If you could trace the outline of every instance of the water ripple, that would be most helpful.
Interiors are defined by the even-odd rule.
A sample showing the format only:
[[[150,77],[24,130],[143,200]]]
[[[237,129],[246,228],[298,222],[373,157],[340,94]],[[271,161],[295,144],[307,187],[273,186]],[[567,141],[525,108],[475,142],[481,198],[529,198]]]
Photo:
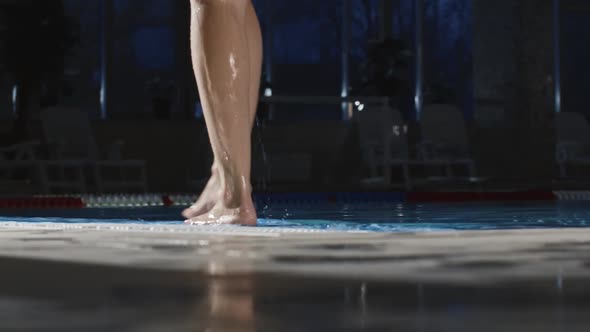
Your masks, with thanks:
[[[375,232],[411,232],[453,230],[477,230],[502,229],[588,227],[590,219],[590,207],[585,203],[531,203],[443,204],[374,204],[342,205],[334,204],[301,206],[283,205],[266,206],[259,211],[259,225],[266,227],[297,228],[336,230],[355,230]],[[0,221],[9,221],[39,223],[53,222],[60,223],[86,223],[181,224],[180,208],[140,208],[138,209],[91,209],[69,210],[28,210],[0,211]]]

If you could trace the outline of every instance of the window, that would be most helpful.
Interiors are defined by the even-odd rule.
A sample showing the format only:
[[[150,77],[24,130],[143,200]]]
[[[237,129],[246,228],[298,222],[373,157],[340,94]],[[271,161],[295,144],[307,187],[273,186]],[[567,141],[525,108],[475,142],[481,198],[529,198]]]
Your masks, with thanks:
[[[101,0],[95,0],[79,1],[77,0],[65,0],[64,3],[67,16],[69,16],[78,30],[78,40],[76,45],[69,56],[66,60],[65,75],[65,90],[63,103],[74,106],[87,111],[90,116],[98,118],[100,115],[100,66],[101,60],[100,56],[101,38]]]
[[[588,117],[590,117],[590,109],[588,109],[587,92],[590,80],[590,43],[590,6],[586,0],[563,0],[562,5],[561,31],[562,73],[562,111],[567,112],[582,112]]]
[[[112,27],[112,40],[109,96],[110,100],[110,117],[143,117],[168,118],[172,116],[173,111],[177,110],[178,88],[176,80],[176,55],[178,51],[176,46],[175,1],[161,0],[114,0]]]
[[[473,113],[473,85],[472,28],[471,23],[472,15],[471,0],[425,0],[424,27],[424,91],[425,103],[435,103],[452,104],[461,109],[466,117],[470,118]]]

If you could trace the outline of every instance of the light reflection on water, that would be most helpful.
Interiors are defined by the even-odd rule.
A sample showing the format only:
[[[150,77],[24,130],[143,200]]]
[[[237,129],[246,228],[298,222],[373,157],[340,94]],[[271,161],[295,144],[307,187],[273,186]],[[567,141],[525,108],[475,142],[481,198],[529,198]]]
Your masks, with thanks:
[[[424,204],[388,204],[384,203],[374,204],[330,204],[284,205],[274,204],[259,208],[259,226],[271,227],[390,232],[453,230],[520,229],[538,228],[590,227],[590,208],[584,203],[530,203]],[[136,223],[181,224],[180,208],[148,208],[130,209],[121,209],[46,210],[26,210],[0,211],[0,221],[79,223]]]

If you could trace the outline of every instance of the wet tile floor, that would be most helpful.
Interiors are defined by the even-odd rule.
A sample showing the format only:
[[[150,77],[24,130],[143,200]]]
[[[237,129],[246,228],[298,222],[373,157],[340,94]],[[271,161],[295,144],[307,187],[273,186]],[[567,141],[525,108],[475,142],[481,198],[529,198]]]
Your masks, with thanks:
[[[239,331],[590,331],[590,229],[416,233],[388,233],[299,232],[291,230],[253,228],[83,224],[76,225],[0,223],[0,331]]]

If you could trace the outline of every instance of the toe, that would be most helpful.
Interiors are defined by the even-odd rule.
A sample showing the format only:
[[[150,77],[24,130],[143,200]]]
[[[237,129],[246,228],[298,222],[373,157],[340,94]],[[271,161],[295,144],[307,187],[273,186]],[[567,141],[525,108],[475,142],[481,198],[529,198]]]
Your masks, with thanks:
[[[201,214],[199,210],[201,210],[196,207],[194,205],[190,207],[184,210],[183,209],[182,215],[184,218],[189,219],[193,218]]]
[[[187,219],[191,219],[205,214],[209,212],[214,206],[215,205],[211,202],[207,203],[198,202],[186,209],[182,212],[182,216]]]

